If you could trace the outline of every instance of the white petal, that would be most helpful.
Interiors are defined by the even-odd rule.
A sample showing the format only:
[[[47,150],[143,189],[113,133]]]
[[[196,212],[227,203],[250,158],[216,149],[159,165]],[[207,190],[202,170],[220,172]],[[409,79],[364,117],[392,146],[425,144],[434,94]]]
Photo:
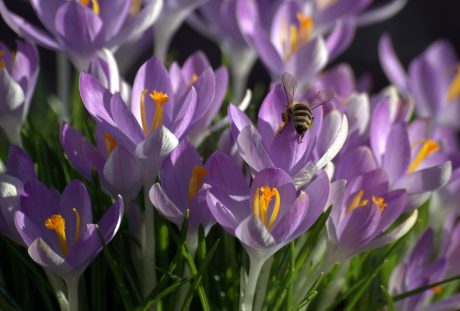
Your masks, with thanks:
[[[328,162],[332,161],[339,152],[343,146],[347,138],[348,130],[348,121],[345,115],[343,115],[341,124],[336,133],[335,137],[332,142],[329,148],[316,163],[315,165],[318,170],[323,168]]]

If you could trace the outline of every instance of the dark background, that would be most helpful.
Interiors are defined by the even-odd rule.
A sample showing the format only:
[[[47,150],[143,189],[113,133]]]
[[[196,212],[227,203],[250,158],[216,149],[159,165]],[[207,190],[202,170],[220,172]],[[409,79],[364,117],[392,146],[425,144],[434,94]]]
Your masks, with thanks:
[[[444,37],[451,41],[458,53],[460,49],[460,0],[410,0],[405,8],[394,17],[384,22],[358,29],[352,45],[334,63],[346,62],[350,63],[357,76],[366,73],[371,73],[374,81],[374,91],[378,91],[388,83],[380,67],[377,49],[380,36],[384,33],[390,33],[397,53],[406,68],[410,61],[419,54],[436,39]],[[172,54],[179,62],[184,61],[190,54],[199,49],[204,50],[211,62],[215,68],[221,64],[221,54],[219,48],[213,43],[194,31],[188,25],[183,25],[173,39],[170,50]],[[52,51],[40,49],[42,81],[51,89],[55,89],[55,57]],[[15,12],[37,24],[39,23],[27,1],[13,0],[5,0],[8,7]],[[249,81],[249,87],[254,87],[256,83],[263,83],[268,86],[269,78],[261,63],[258,61],[251,74]],[[1,19],[0,22],[1,40],[14,45],[15,35]],[[147,51],[144,55],[137,60],[133,69],[127,74],[127,80],[131,81],[135,73],[134,69],[141,65],[151,54]],[[387,0],[374,0],[378,4]]]

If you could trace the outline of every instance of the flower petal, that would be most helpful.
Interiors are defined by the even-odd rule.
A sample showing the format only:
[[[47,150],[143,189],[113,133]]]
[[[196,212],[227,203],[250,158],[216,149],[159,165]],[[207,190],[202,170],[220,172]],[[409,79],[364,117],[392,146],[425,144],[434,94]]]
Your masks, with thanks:
[[[390,36],[388,34],[384,34],[380,39],[379,44],[379,57],[382,68],[390,81],[401,90],[407,92],[408,88],[407,82],[408,78],[406,73],[395,52],[393,46]]]
[[[166,218],[170,221],[174,223],[179,227],[181,226],[184,219],[184,214],[171,200],[166,194],[163,190],[159,183],[155,183],[151,188],[149,192],[149,197],[151,201],[157,210]]]
[[[442,164],[428,168],[416,171],[410,174],[404,176],[397,181],[392,188],[397,189],[406,189],[409,194],[418,194],[426,192],[435,190],[447,184],[450,179],[452,172],[452,166],[450,161]]]
[[[237,140],[237,144],[241,157],[246,161],[249,166],[257,172],[265,168],[274,167],[274,166],[262,142],[262,138],[254,126],[246,126],[241,132],[238,136]]]

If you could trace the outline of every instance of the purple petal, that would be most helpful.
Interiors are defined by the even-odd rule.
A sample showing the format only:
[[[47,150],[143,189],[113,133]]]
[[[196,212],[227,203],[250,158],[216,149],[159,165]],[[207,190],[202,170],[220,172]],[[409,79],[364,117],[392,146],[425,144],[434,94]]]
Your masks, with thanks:
[[[208,208],[206,196],[207,196],[206,191],[200,191],[194,198],[190,204],[190,230],[197,232],[200,225],[203,225],[205,233],[206,234],[208,233],[212,225],[216,222],[212,214]]]
[[[178,208],[171,200],[163,190],[159,183],[155,183],[151,188],[149,192],[149,196],[150,200],[158,211],[166,218],[170,221],[174,223],[179,227],[181,226],[184,219],[184,215],[183,211]]]
[[[110,103],[111,115],[118,129],[124,133],[136,144],[138,144],[146,138],[139,124],[131,112],[123,101],[119,93],[117,93],[111,98]]]
[[[330,182],[328,177],[326,173],[320,172],[310,183],[303,187],[302,191],[307,192],[309,199],[309,205],[306,216],[301,226],[302,230],[306,230],[313,225],[322,213],[328,206],[325,205],[328,201],[330,190]],[[299,234],[301,233],[297,230],[295,234]]]
[[[64,122],[61,127],[60,137],[61,145],[63,146],[64,152],[67,156],[69,160],[76,169],[79,172],[88,180],[92,180],[92,173],[95,168],[100,174],[104,165],[104,160],[94,147],[79,133],[75,130],[67,123]]]
[[[383,100],[376,105],[372,114],[370,132],[370,144],[375,156],[378,163],[382,163],[382,157],[385,152],[388,136],[390,132],[391,127],[389,125],[392,123],[390,117],[390,110],[388,102]]]
[[[39,238],[29,245],[28,253],[35,262],[44,267],[49,269],[64,278],[69,277],[73,274],[78,272],[74,267],[70,266],[62,256],[57,254],[43,239]]]
[[[273,167],[274,166],[263,144],[261,136],[253,126],[247,126],[239,133],[237,140],[237,145],[241,156],[247,163],[250,167],[256,171],[260,171],[265,168]]]
[[[106,40],[109,40],[117,35],[124,27],[126,20],[129,16],[130,12],[130,2],[123,0],[114,0],[110,1],[100,1],[100,14],[99,16],[103,23],[106,37]]]
[[[394,50],[392,42],[390,37],[388,34],[384,34],[381,38],[379,42],[379,57],[382,68],[389,80],[401,90],[406,91],[408,90],[407,81],[408,80],[407,75],[396,54]]]
[[[275,134],[282,121],[282,113],[286,111],[287,101],[286,95],[281,85],[277,85],[271,89],[269,93],[265,98],[261,105],[258,115],[258,127],[261,134],[269,147]],[[249,124],[245,124],[244,126],[239,126],[240,130]]]
[[[55,22],[57,12],[61,5],[63,5],[63,1],[59,0],[31,0],[30,2],[36,14],[40,21],[47,29],[49,31],[54,35],[56,35]]]
[[[290,60],[287,65],[287,70],[300,80],[303,81],[309,81],[318,73],[325,67],[328,61],[328,53],[326,45],[322,37],[316,37],[310,41],[307,45],[300,49]]]
[[[240,208],[241,204],[233,206],[226,206],[213,194],[214,190],[210,192],[207,192],[206,196],[207,206],[214,218],[226,231],[232,235],[235,235],[236,228],[240,225],[243,220],[251,214],[251,212],[247,207],[246,209]],[[224,195],[217,195],[220,197],[224,197]],[[232,200],[228,200],[230,204]],[[247,201],[245,202],[247,206]]]
[[[244,176],[241,171],[241,169],[229,156],[219,151],[217,151],[207,160],[206,165],[208,172],[208,177],[207,181],[211,184],[211,186],[232,195],[239,196],[246,196],[249,192],[248,184]]]
[[[334,179],[340,179],[351,180],[362,174],[369,172],[378,168],[376,161],[370,149],[366,146],[361,146],[351,150],[344,155],[336,164],[334,175]],[[350,163],[354,163],[354,165],[350,165]]]
[[[233,137],[237,138],[241,131],[247,126],[252,125],[252,121],[248,118],[246,114],[237,107],[232,104],[229,104],[228,109],[228,116],[230,121],[231,129]]]
[[[215,93],[216,83],[215,77],[211,67],[210,67],[198,76],[198,80],[192,85],[196,89],[197,95],[196,104],[196,108],[193,115],[193,119],[190,126],[192,126],[202,119],[209,110],[213,98]]]
[[[450,179],[452,171],[452,167],[450,162],[446,162],[446,163],[428,168],[416,171],[410,174],[404,176],[397,181],[392,188],[397,189],[406,189],[409,194],[418,194],[426,192],[435,190],[445,185]]]
[[[192,123],[198,103],[199,105],[196,91],[194,87],[193,87],[183,96],[174,104],[181,110],[174,111],[173,113],[176,119],[174,120],[176,121],[173,126],[174,128],[173,132],[179,140],[187,131],[192,124]]]
[[[188,141],[182,141],[171,153],[164,161],[161,167],[160,176],[162,187],[167,195],[171,198],[174,203],[181,211],[185,211],[189,204],[189,184],[192,173],[195,166],[203,165],[198,152]]]
[[[342,63],[328,70],[322,74],[319,78],[318,84],[318,89],[324,89],[336,92],[336,96],[344,98],[351,97],[352,93],[356,91],[355,79],[352,68],[347,64]]]
[[[19,147],[15,145],[10,145],[7,161],[7,171],[8,175],[14,176],[23,182],[31,178],[36,178],[35,170],[34,168],[34,164],[30,156],[23,150]]]
[[[183,66],[183,73],[185,77],[191,79],[194,74],[198,75],[198,76],[202,74],[205,70],[209,69],[211,65],[210,64],[205,54],[201,51],[198,51],[194,53],[189,57],[187,59]]]
[[[98,80],[89,74],[81,71],[80,76],[80,95],[85,106],[90,115],[95,119],[100,122],[105,122],[115,126],[111,116],[110,101],[112,96],[109,90],[103,87]]]
[[[25,118],[34,91],[39,70],[39,57],[37,48],[33,45],[25,41],[16,40],[17,51],[15,55],[15,60],[14,65],[11,72],[11,75],[16,82],[21,86],[25,93],[25,107],[23,108],[23,112],[22,117]]]
[[[261,249],[261,250],[273,248],[276,246],[276,242],[274,238],[264,225],[260,220],[260,219],[253,215],[251,215],[242,221],[235,230],[235,235],[241,242],[250,247],[256,249]]]
[[[329,62],[336,58],[340,54],[350,45],[354,37],[356,26],[355,20],[350,18],[346,18],[339,21],[336,25],[327,39],[326,45],[328,52],[328,58]]]
[[[411,158],[411,148],[408,136],[407,125],[404,123],[398,123],[393,126],[388,136],[386,145],[385,152],[382,159],[382,167],[388,175],[391,184],[406,174]]]
[[[301,225],[306,223],[305,220],[307,216],[307,212],[309,208],[309,195],[303,191],[301,191],[299,196],[293,204],[285,214],[283,218],[278,220],[272,230],[271,233],[275,240],[277,244],[285,244],[296,238],[299,235],[305,232],[309,227]]]
[[[387,230],[390,225],[392,225],[405,210],[406,209],[407,199],[406,190],[397,190],[389,193],[384,197],[385,203],[386,201],[387,207],[383,211],[381,216],[381,220],[379,226],[379,230],[383,231]]]

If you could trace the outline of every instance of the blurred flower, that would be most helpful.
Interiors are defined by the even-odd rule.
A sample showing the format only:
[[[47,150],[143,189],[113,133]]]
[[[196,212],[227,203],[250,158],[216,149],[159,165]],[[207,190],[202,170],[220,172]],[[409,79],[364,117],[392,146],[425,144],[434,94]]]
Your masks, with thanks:
[[[262,20],[264,12],[259,11],[257,0],[239,0],[237,6],[237,21],[243,35],[250,46],[254,49],[270,72],[273,80],[278,80],[284,71],[292,74],[301,82],[308,82],[332,59],[342,52],[351,42],[354,35],[355,23],[351,18],[344,19],[337,23],[325,43],[322,36],[325,32],[325,21],[328,25],[330,22],[322,10],[312,4],[304,4],[297,1],[286,1],[281,4],[269,24],[264,25]],[[329,7],[338,9],[333,15],[334,22],[341,17],[354,11],[355,7],[348,7],[331,3]],[[350,9],[349,13],[344,11]]]
[[[447,40],[438,40],[433,43],[419,56],[410,63],[408,72],[407,74],[396,56],[392,43],[388,35],[384,35],[380,40],[379,49],[380,61],[385,72],[390,81],[399,88],[401,92],[407,96],[413,96],[418,115],[420,118],[429,118],[438,126],[444,127],[459,128],[460,108],[460,72],[458,66],[458,59],[452,46]]]
[[[400,225],[386,233],[387,229],[402,215],[405,210],[407,201],[407,195],[405,190],[396,190],[392,191],[389,187],[389,179],[383,170],[378,169],[359,176],[352,180],[346,181],[342,180],[332,183],[330,203],[334,206],[327,224],[327,230],[330,244],[329,260],[335,260],[342,261],[357,253],[385,245],[397,239],[406,233],[415,223],[417,216],[417,211]]]
[[[429,228],[419,239],[406,260],[397,266],[392,273],[389,282],[389,292],[393,295],[399,294],[441,281],[444,275],[446,266],[446,262],[445,258],[433,258],[435,252],[434,247],[434,232]],[[424,306],[437,291],[441,290],[441,287],[435,287],[413,295],[401,301],[396,302],[395,306],[399,310],[405,311],[416,310],[431,310],[430,305]],[[452,310],[456,308],[438,309],[434,308],[433,310]],[[456,297],[458,307],[460,297]]]
[[[6,172],[0,174],[0,232],[16,242],[21,244],[22,242],[14,224],[14,214],[20,207],[20,196],[23,191],[23,184],[30,179],[36,179],[34,168],[34,163],[28,154],[20,148],[14,145],[10,145],[7,161]]]
[[[7,46],[0,42],[0,126],[4,131],[10,141],[16,144],[20,144],[20,129],[27,115],[39,72],[39,64],[38,53],[35,47],[26,41],[16,41],[17,51],[11,51]]]
[[[209,168],[207,162],[204,166],[198,152],[187,140],[181,142],[178,146],[164,161],[160,172],[160,179],[161,183],[155,183],[149,191],[149,196],[151,201],[161,214],[169,220],[173,222],[180,228],[185,218],[185,213],[187,209],[190,211],[189,226],[187,237],[193,243],[188,245],[192,254],[196,250],[198,239],[198,229],[201,224],[204,228],[206,235],[215,222],[207,207],[206,200],[206,194],[203,187]]]
[[[72,61],[77,69],[87,70],[90,62],[99,50],[104,48],[115,49],[120,45],[135,38],[153,24],[159,14],[162,7],[163,0],[136,0],[132,1],[120,0],[87,0],[75,1],[53,0],[32,0],[31,4],[37,16],[46,30],[45,32],[40,28],[33,25],[21,17],[9,11],[2,0],[0,0],[0,13],[7,24],[19,35],[43,47],[59,51],[64,51]]]
[[[35,262],[54,272],[67,281],[77,279],[103,248],[98,229],[102,235],[105,243],[109,243],[119,228],[123,213],[123,203],[120,197],[116,203],[106,212],[97,225],[92,223],[92,211],[90,199],[86,189],[80,181],[72,181],[66,187],[62,196],[49,189],[36,179],[30,179],[24,185],[24,190],[21,196],[21,208],[15,214],[15,225],[22,239],[27,246],[29,254]]]
[[[282,169],[294,178],[295,183],[298,188],[307,183],[310,178],[319,170],[329,163],[340,150],[346,138],[348,126],[346,117],[335,110],[323,117],[323,110],[319,108],[313,110],[314,124],[306,133],[301,143],[298,142],[298,136],[290,120],[281,133],[277,132],[282,121],[281,116],[286,109],[287,104],[286,95],[282,87],[277,84],[264,99],[258,114],[258,130],[254,127],[248,117],[235,106],[229,105],[228,114],[231,121],[232,134],[236,141],[240,155],[254,171],[258,172],[265,168],[276,167]],[[308,102],[306,95],[301,101]]]

